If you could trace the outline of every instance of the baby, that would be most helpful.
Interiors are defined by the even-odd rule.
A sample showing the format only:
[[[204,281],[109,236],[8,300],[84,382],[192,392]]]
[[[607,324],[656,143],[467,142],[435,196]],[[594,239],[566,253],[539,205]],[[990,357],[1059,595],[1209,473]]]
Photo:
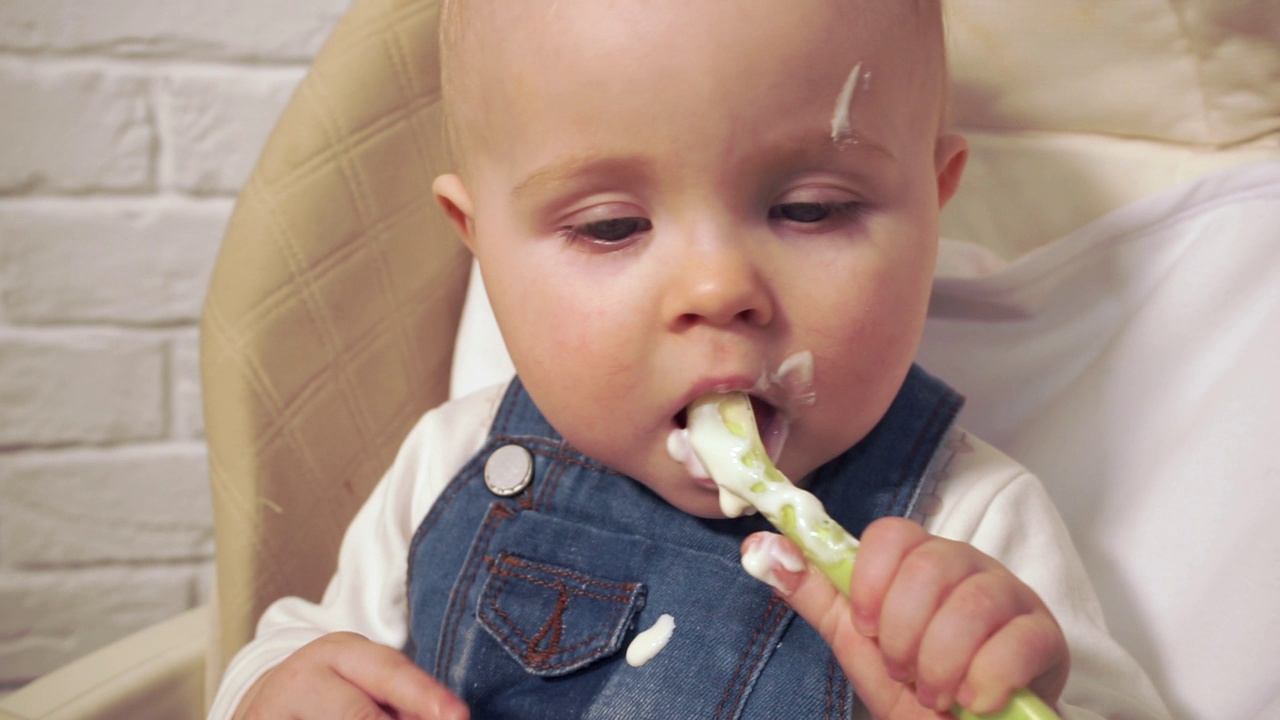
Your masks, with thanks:
[[[946,76],[938,0],[457,0],[441,8],[446,117],[457,172],[437,178],[434,193],[478,262],[518,379],[426,414],[346,534],[337,572],[319,605],[287,597],[266,611],[257,637],[230,665],[214,705],[214,718],[778,717],[938,717],[957,703],[980,713],[998,709],[1022,686],[1069,716],[1162,716],[1163,708],[1142,671],[1110,639],[1066,532],[1036,478],[953,424],[961,398],[912,364],[928,305],[941,206],[954,194],[966,160],[966,141],[945,129]],[[726,520],[715,484],[692,468],[682,437],[688,404],[708,391],[749,391],[770,454],[786,475],[803,481],[863,543],[846,598],[757,516]],[[664,615],[670,641],[645,665],[625,663],[627,645]],[[737,565],[743,554],[766,586]]]

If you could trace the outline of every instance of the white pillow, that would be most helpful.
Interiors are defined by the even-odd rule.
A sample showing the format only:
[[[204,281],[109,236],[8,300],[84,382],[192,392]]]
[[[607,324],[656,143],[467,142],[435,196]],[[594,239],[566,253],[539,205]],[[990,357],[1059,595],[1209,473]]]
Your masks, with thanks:
[[[1280,701],[1280,366],[1280,161],[1227,170],[1139,201],[1010,263],[963,244],[945,243],[920,362],[971,397],[960,422],[1027,465],[1043,479],[1064,515],[1101,597],[1113,633],[1143,664],[1178,717],[1256,718]]]

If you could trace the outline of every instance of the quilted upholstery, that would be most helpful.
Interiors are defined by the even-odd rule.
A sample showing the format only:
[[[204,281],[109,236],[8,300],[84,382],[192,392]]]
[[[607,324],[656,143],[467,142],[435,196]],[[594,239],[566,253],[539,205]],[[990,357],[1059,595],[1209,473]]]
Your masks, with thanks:
[[[409,0],[368,0],[358,3],[341,22],[283,114],[239,200],[218,259],[202,319],[202,370],[216,525],[218,592],[223,657],[211,663],[213,671],[251,636],[254,620],[271,600],[286,593],[318,597],[332,569],[341,532],[390,459],[414,419],[446,398],[449,366],[465,284],[468,258],[431,199],[430,182],[445,166],[437,131],[438,66],[435,39],[436,4]]]
[[[246,641],[263,606],[284,593],[317,597],[331,572],[340,534],[417,415],[445,398],[469,260],[430,198],[430,180],[446,166],[439,127],[435,0],[356,0],[286,109],[237,205],[212,281],[202,324],[202,370],[217,530],[220,645],[209,666],[215,677],[226,658]],[[943,221],[948,236],[982,242],[1001,255],[1017,256],[1129,200],[1209,169],[1275,154],[1280,143],[1280,6],[1273,0],[1118,0],[1114,2],[946,0],[955,80],[954,118],[975,143],[970,173]]]

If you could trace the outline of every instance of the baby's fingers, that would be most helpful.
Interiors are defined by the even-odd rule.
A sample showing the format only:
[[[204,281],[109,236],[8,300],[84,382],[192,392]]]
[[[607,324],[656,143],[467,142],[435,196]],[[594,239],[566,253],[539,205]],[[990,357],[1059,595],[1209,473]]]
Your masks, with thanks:
[[[843,633],[853,631],[848,620],[848,602],[827,579],[815,570],[811,570],[801,551],[792,541],[781,535],[768,532],[758,532],[748,537],[741,547],[743,568],[755,578],[771,586],[830,643]]]
[[[1034,597],[1028,597],[999,572],[980,572],[967,577],[950,590],[941,606],[929,621],[919,645],[917,676],[918,697],[922,703],[940,710],[948,709],[956,701],[961,684],[969,674],[981,649],[1009,624],[1035,609],[1037,602]],[[983,681],[982,688],[991,685]]]
[[[960,688],[957,699],[963,706],[976,713],[990,713],[1003,706],[1013,691],[1024,686],[1052,704],[1059,698],[1065,686],[1069,670],[1069,658],[1057,623],[1047,611],[1016,616],[996,632],[981,648],[973,659],[966,678]]]
[[[899,518],[882,518],[869,525],[864,532],[858,558],[855,564],[849,593],[854,623],[861,634],[871,637],[879,636],[881,610],[904,558],[932,537],[918,524]]]
[[[438,681],[413,664],[408,658],[395,649],[373,643],[359,645],[359,651],[336,653],[332,666],[336,673],[366,693],[380,705],[393,709],[402,718],[414,717],[423,720],[464,720],[469,714],[465,705]]]
[[[271,720],[275,718],[292,718],[298,720],[323,720],[327,718],[365,718],[369,720],[392,720],[390,716],[361,690],[342,678],[330,668],[312,666],[305,663],[284,663],[268,672],[246,694],[234,716],[235,720]]]
[[[295,720],[346,720],[356,718],[363,720],[427,720],[410,714],[397,713],[394,709],[380,704],[362,689],[340,674],[331,666],[306,662],[286,662],[268,672],[246,694],[235,714],[235,720],[275,720],[280,717]]]
[[[752,575],[772,586],[787,603],[818,632],[831,648],[836,659],[853,685],[858,695],[875,717],[936,719],[942,717],[919,706],[910,687],[890,677],[876,641],[859,633],[852,624],[848,601],[821,572],[806,563],[799,549],[789,540],[779,535],[763,532],[748,537],[742,547],[744,565]]]

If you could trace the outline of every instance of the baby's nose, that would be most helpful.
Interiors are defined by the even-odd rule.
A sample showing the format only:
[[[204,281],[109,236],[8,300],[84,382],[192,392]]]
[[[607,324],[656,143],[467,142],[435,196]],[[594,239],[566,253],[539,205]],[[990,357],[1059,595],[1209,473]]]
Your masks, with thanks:
[[[761,327],[771,322],[774,314],[774,300],[771,294],[766,272],[741,243],[712,241],[697,244],[697,248],[686,254],[678,266],[671,269],[672,281],[664,294],[665,315],[678,330],[698,323],[724,327],[738,322]]]

